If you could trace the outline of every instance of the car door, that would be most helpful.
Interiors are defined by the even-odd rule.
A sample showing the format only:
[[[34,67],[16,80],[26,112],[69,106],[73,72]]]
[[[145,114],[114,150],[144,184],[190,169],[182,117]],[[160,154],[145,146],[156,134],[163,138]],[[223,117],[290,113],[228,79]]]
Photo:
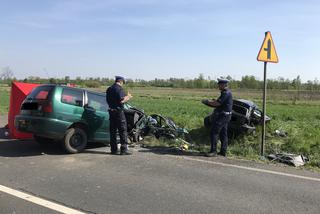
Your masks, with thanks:
[[[95,92],[87,91],[87,102],[84,109],[85,109],[84,115],[89,126],[90,137],[93,138],[90,140],[96,141],[105,142],[109,141],[109,135],[110,137],[109,128],[109,114],[107,110],[108,106],[105,98],[105,94]]]
[[[83,113],[84,93],[85,92],[81,89],[65,87],[57,87],[55,95],[54,107],[54,111],[57,119],[63,121],[67,124],[71,124],[80,121]]]

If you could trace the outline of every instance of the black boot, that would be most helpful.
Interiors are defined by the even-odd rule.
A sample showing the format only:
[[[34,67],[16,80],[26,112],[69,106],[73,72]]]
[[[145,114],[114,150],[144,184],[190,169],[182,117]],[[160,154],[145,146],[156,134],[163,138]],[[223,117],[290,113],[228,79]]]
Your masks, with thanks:
[[[227,156],[225,151],[220,151],[218,154],[218,155],[226,157]]]
[[[115,144],[111,144],[110,146],[111,154],[114,155],[118,154],[117,144],[113,145]]]
[[[131,153],[128,149],[128,146],[126,145],[121,145],[121,148],[120,155],[132,155],[132,151]]]
[[[210,151],[210,152],[205,154],[206,157],[216,157],[217,156],[217,152],[215,151]]]

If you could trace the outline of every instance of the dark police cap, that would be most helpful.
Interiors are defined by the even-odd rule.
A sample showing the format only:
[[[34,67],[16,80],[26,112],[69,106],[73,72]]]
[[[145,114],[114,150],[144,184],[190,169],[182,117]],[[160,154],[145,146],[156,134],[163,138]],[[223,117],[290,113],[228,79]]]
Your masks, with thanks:
[[[216,79],[218,80],[218,84],[226,84],[230,81],[229,80],[221,77],[221,78]]]
[[[122,82],[125,83],[125,78],[121,76],[115,76],[115,80],[116,82],[120,81],[124,81]]]

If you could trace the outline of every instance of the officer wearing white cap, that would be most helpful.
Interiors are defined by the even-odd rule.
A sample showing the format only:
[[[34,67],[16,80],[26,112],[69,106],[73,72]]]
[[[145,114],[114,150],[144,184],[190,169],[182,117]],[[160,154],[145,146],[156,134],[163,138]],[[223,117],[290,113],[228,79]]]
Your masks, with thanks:
[[[231,118],[233,102],[232,94],[230,89],[228,88],[228,84],[229,80],[222,78],[218,78],[218,87],[221,93],[220,97],[216,100],[208,100],[207,105],[215,108],[213,115],[212,122],[212,126],[210,134],[211,140],[211,147],[210,152],[205,156],[212,157],[217,155],[217,143],[219,136],[221,143],[221,149],[218,155],[226,156],[227,149],[228,145],[228,138],[227,131],[228,123],[230,122]]]
[[[121,155],[128,155],[133,154],[128,151],[127,140],[127,123],[125,115],[123,110],[124,104],[132,98],[132,96],[129,92],[126,96],[122,87],[125,82],[124,77],[120,76],[115,76],[115,83],[107,89],[106,94],[106,99],[109,106],[109,110],[110,130],[110,140],[111,154],[117,154],[117,136],[116,138],[117,129],[119,134],[121,147],[120,152]]]

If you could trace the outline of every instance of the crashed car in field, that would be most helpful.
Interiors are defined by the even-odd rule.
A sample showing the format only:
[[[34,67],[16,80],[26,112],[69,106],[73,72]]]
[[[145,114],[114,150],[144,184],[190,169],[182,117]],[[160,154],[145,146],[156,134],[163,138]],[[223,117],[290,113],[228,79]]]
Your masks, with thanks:
[[[64,149],[69,153],[78,153],[85,149],[87,142],[108,142],[110,137],[109,128],[109,119],[108,106],[105,99],[106,95],[103,93],[77,88],[59,85],[47,84],[49,85],[41,85],[33,89],[31,93],[26,98],[21,105],[20,114],[15,117],[15,126],[18,131],[32,133],[35,140],[39,143],[49,143],[53,141],[57,141],[61,142]],[[127,120],[128,136],[131,141],[136,142],[140,140],[143,136],[150,133],[159,136],[164,135],[177,136],[184,131],[176,126],[173,122],[159,115],[154,115],[148,116],[142,110],[135,108],[129,104],[124,104],[124,110]]]
[[[228,126],[228,131],[229,137],[232,137],[240,134],[247,133],[251,133],[256,130],[256,126],[261,125],[263,121],[262,120],[262,111],[258,108],[256,104],[249,100],[239,99],[235,99],[234,101],[233,99],[232,115],[231,120]],[[212,122],[212,115],[210,114],[204,118],[204,124],[206,127],[210,127]],[[265,115],[265,121],[267,122],[271,120],[270,116]]]

